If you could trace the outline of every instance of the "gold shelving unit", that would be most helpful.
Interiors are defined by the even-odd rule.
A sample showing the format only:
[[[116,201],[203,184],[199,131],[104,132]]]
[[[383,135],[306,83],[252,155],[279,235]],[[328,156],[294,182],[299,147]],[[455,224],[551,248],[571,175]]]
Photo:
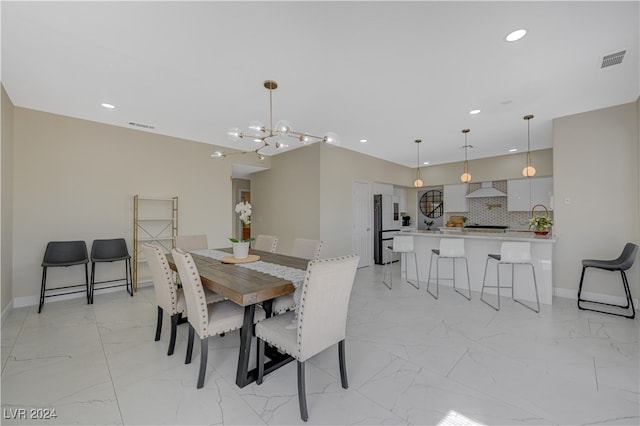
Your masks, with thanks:
[[[141,197],[135,194],[134,200],[133,233],[133,287],[134,291],[138,291],[138,277],[139,265],[147,260],[141,258],[141,250],[140,243],[151,242],[161,247],[168,253],[175,247],[175,242],[178,231],[178,196],[167,198],[157,198]]]

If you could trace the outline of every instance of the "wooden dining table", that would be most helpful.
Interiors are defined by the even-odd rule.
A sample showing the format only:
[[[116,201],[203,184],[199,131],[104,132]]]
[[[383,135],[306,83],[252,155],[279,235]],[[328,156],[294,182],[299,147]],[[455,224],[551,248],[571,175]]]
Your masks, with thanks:
[[[191,253],[201,278],[203,286],[225,297],[232,302],[244,307],[244,317],[241,332],[241,340],[236,377],[236,384],[242,388],[256,380],[257,374],[257,367],[249,371],[249,361],[256,304],[261,304],[268,318],[271,314],[272,302],[274,298],[295,292],[292,281],[242,267],[237,264],[224,263],[219,260],[197,254]],[[259,255],[261,261],[302,270],[306,270],[309,261],[306,259],[251,249],[249,255]],[[268,348],[267,355],[271,360],[265,364],[265,375],[292,360],[289,356],[279,353],[273,348]],[[171,269],[178,271],[170,253],[167,257]],[[222,248],[217,250],[232,254],[232,248]]]

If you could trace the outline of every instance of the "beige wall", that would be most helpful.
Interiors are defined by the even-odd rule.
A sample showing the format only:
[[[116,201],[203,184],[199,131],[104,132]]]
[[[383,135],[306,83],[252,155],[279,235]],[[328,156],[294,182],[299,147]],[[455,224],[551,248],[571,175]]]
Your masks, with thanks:
[[[640,212],[639,207],[640,187],[638,171],[639,161],[638,102],[554,119],[554,179],[555,207],[554,216],[559,235],[554,257],[554,285],[558,290],[567,289],[576,295],[581,271],[581,258],[611,259],[617,257],[626,242],[638,243],[640,239]],[[590,284],[588,291],[619,296],[623,296],[620,275],[597,270],[590,270]],[[640,293],[639,282],[640,270],[637,261],[628,274],[633,297],[637,298]]]
[[[469,171],[472,176],[472,182],[477,182],[523,178],[522,171],[526,163],[526,153],[515,153],[506,155],[479,159],[469,160]],[[421,170],[421,175],[426,186],[461,183],[460,178],[463,168],[463,161],[452,163],[422,167]],[[532,163],[536,170],[536,177],[553,175],[553,149],[543,149],[545,150],[532,151]]]
[[[3,313],[13,298],[12,280],[13,262],[13,192],[13,119],[14,106],[1,85],[1,138],[0,161],[1,197],[0,220],[1,225],[0,244],[0,277],[1,281],[0,304]]]
[[[206,233],[211,246],[226,246],[231,232],[231,159],[215,160],[209,156],[216,147],[205,144],[20,108],[14,108],[14,154],[13,169],[14,183],[13,298],[37,296],[39,290],[42,258],[47,241],[80,239],[86,241],[89,251],[93,239],[124,237],[131,252],[133,227],[133,197],[136,193],[144,197],[179,197],[179,234]],[[54,268],[49,275],[52,285],[60,285],[79,278],[82,274],[69,268]]]
[[[371,186],[374,182],[385,183],[407,187],[407,209],[414,218],[417,213],[416,189],[411,186],[415,176],[415,170],[390,162],[331,145],[317,144],[273,157],[273,169],[252,175],[251,186],[254,214],[252,228],[253,236],[262,233],[279,235],[279,252],[288,253],[296,233],[291,229],[316,229],[318,224],[290,216],[290,194],[304,192],[297,209],[310,217],[318,214],[319,228],[317,235],[307,232],[307,238],[322,238],[323,244],[322,257],[332,257],[351,253],[352,215],[352,181],[368,182]],[[498,180],[522,177],[521,171],[525,163],[525,154],[512,154],[506,156],[469,161],[474,181],[485,180]],[[461,162],[421,168],[422,178],[430,185],[458,183],[462,166]],[[552,175],[552,149],[533,152],[533,161],[539,176]],[[319,164],[318,178],[308,179]],[[270,190],[277,187],[282,190],[283,194],[275,194]],[[313,207],[319,207],[319,213],[309,210]],[[302,221],[304,226],[296,225]],[[274,180],[277,175],[279,180]]]
[[[402,186],[410,185],[413,180],[414,171],[406,167],[339,147],[323,144],[319,144],[321,155],[320,165],[321,169],[320,204],[320,233],[324,243],[322,257],[332,257],[352,253],[352,181],[368,182],[370,186],[375,182],[387,183]]]
[[[133,196],[180,196],[180,233],[207,233],[210,246],[226,246],[232,233],[232,207],[231,163],[241,156],[214,161],[209,154],[216,148],[209,145],[14,107],[2,92],[2,307],[7,306],[7,299],[31,297],[35,303],[39,289],[42,256],[47,240],[83,238],[89,246],[94,238],[124,236],[131,249]],[[639,199],[638,104],[634,103],[554,120],[554,150],[535,151],[533,161],[540,176],[554,174],[558,241],[554,262],[554,284],[568,296],[576,292],[581,258],[588,257],[608,257],[619,252],[624,241],[639,241]],[[411,187],[415,170],[337,147],[316,144],[271,157],[272,169],[252,175],[253,235],[268,233],[280,236],[279,252],[288,253],[295,237],[320,238],[325,242],[322,257],[341,255],[351,251],[351,186],[353,181],[381,182],[408,187],[408,211],[416,213],[416,191]],[[473,181],[494,180],[520,177],[525,154],[513,154],[489,159],[470,160]],[[426,185],[458,183],[462,162],[421,168]],[[52,275],[53,282],[64,282],[77,274],[68,270]],[[635,298],[639,296],[637,263],[630,276]],[[592,222],[599,214],[604,217],[596,227]],[[573,200],[571,204],[560,203],[567,195]],[[599,288],[594,291],[609,292],[608,288]],[[586,158],[578,162],[577,153]]]
[[[287,254],[291,252],[294,239],[298,237],[313,239],[320,239],[320,199],[318,195],[320,190],[320,170],[319,153],[320,144],[309,145],[271,157],[271,169],[252,174],[251,178],[252,220],[252,235],[266,234],[279,236],[277,252]]]

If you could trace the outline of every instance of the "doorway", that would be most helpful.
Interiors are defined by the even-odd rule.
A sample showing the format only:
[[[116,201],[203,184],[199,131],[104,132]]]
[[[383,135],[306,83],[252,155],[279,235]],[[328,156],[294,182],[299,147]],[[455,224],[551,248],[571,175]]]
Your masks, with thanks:
[[[248,240],[251,236],[251,224],[246,225],[241,222],[238,217],[238,227],[241,227],[242,240]],[[250,191],[246,190],[240,190],[240,202],[245,202],[250,203],[251,197]]]
[[[372,233],[373,201],[369,182],[353,181],[352,184],[352,251],[360,256],[358,268],[369,266],[373,263],[373,237]]]

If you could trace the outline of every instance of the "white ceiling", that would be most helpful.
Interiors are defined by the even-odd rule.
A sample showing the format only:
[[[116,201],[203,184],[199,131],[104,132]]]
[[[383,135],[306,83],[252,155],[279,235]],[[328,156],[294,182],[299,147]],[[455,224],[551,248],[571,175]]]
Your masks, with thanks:
[[[414,168],[417,164],[415,139],[421,138],[421,160],[436,164],[463,160],[464,128],[469,128],[469,159],[507,154],[509,149],[527,150],[527,125],[523,115],[535,114],[531,124],[531,150],[551,148],[553,118],[635,101],[639,95],[639,1],[611,2],[112,2],[2,2],[2,81],[14,105],[128,128],[131,122],[154,126],[151,132],[229,147],[253,149],[254,141],[230,142],[225,134],[229,127],[246,127],[251,120],[269,121],[269,97],[262,81],[273,78],[280,86],[273,94],[274,121],[287,118],[298,131],[321,135],[328,131],[339,133],[343,147]],[[626,50],[622,64],[601,69],[602,56]],[[516,28],[527,28],[527,37],[515,43],[504,42],[505,35]],[[116,105],[114,110],[101,107],[102,101]],[[478,108],[483,112],[472,116],[468,111]]]

